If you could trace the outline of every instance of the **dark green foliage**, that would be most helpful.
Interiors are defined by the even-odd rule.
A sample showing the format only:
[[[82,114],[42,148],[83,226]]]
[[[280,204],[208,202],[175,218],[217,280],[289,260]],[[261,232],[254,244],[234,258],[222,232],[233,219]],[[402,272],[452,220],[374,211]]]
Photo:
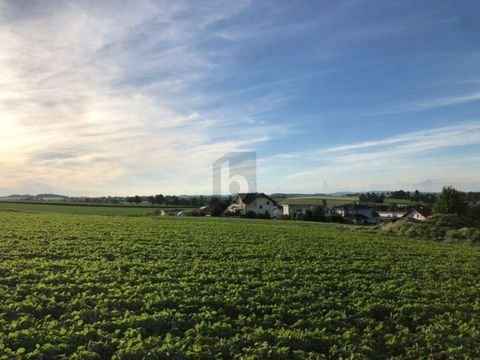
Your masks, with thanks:
[[[245,215],[241,216],[244,218],[249,219],[271,219],[270,213],[269,213],[267,209],[263,214],[259,213],[254,212],[256,211],[251,210],[247,211]]]
[[[421,193],[420,191],[416,190],[413,192],[400,190],[398,191],[394,191],[389,194],[389,197],[393,199],[404,200],[409,200],[417,202],[421,202],[425,203],[430,204],[434,203],[436,199],[436,194],[430,193]]]
[[[395,203],[391,203],[388,207],[388,211],[397,211],[398,209],[398,205]]]
[[[460,242],[478,244],[480,243],[480,229],[464,227],[465,228],[455,229],[447,231],[445,238],[447,242]]]
[[[310,209],[307,210],[305,215],[300,216],[296,216],[300,219],[302,219],[308,221],[325,221],[325,212],[323,207],[318,205],[313,207],[310,211]]]
[[[388,237],[342,225],[295,222],[201,218],[140,218],[0,212],[0,359],[238,359],[409,358],[480,358],[479,270],[480,248],[441,244]]]
[[[211,216],[216,217],[222,216],[227,208],[230,204],[230,203],[220,198],[212,198],[210,201],[210,208]]]
[[[250,210],[246,212],[246,213],[243,217],[251,219],[255,219],[257,216],[257,215],[254,210]]]
[[[452,187],[444,187],[442,191],[438,196],[436,201],[434,205],[434,212],[438,214],[447,214],[464,215],[468,213],[468,205],[466,201],[465,194],[457,190]]]
[[[479,227],[480,227],[480,204],[478,204],[470,206],[468,214],[468,216],[474,226]]]
[[[363,193],[359,195],[359,201],[364,202],[379,203],[383,203],[384,201],[385,196],[382,194],[371,193],[367,193],[365,194]]]

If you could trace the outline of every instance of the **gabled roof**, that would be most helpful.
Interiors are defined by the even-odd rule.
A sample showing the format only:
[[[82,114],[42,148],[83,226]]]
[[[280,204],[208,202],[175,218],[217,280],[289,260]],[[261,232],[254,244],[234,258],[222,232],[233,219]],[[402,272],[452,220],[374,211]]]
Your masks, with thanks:
[[[432,212],[430,208],[418,207],[420,208],[414,208],[409,211],[402,216],[404,217],[413,212],[414,211],[418,212],[420,214],[425,217],[431,216]]]
[[[252,203],[254,201],[259,198],[265,198],[271,201],[273,205],[278,206],[279,206],[277,202],[270,197],[263,193],[259,193],[255,192],[256,193],[237,193],[239,194],[235,195],[241,199],[243,203],[248,204]]]

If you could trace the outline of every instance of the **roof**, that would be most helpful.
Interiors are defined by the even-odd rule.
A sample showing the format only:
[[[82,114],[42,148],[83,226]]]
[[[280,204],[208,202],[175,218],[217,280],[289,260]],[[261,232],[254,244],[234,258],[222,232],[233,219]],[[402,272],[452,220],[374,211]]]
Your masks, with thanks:
[[[334,206],[334,209],[354,210],[359,210],[363,209],[367,210],[369,209],[373,209],[371,206],[359,204],[345,204],[347,205],[342,205]]]
[[[411,212],[416,211],[423,216],[426,217],[430,216],[432,213],[431,209],[430,208],[418,207],[420,208],[416,208],[412,209],[406,213],[405,214],[404,216],[411,213]]]
[[[237,193],[239,194],[235,195],[241,199],[243,203],[248,204],[252,203],[254,201],[259,198],[265,198],[271,201],[273,205],[279,206],[277,202],[270,197],[268,196],[264,193],[260,193],[254,192],[256,193]]]

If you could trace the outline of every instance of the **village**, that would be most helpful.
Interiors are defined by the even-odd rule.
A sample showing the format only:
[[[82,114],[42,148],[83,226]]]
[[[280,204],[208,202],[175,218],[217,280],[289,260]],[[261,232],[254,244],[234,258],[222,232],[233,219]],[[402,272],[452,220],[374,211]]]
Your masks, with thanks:
[[[279,220],[302,220],[325,221],[327,218],[334,222],[340,222],[358,225],[374,225],[386,222],[394,222],[401,219],[413,219],[419,221],[423,221],[432,214],[431,208],[422,205],[410,206],[406,206],[393,210],[380,210],[373,206],[356,202],[333,206],[322,206],[312,202],[299,203],[295,201],[282,201],[281,203],[265,193],[259,192],[253,192],[249,193],[239,193],[233,196],[231,203],[222,211],[216,212],[216,216],[233,216],[251,218],[259,218]],[[215,203],[193,211],[193,216],[214,216]],[[178,211],[170,211],[170,215],[174,214],[181,216],[187,214],[179,208]]]

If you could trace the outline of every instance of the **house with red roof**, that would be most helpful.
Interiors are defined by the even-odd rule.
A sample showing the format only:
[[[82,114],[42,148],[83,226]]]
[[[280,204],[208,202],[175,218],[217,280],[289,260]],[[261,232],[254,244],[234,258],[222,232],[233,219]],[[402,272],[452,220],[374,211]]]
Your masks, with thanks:
[[[432,213],[431,209],[423,207],[418,207],[412,209],[405,214],[402,218],[409,218],[421,221],[423,221],[432,214]]]

